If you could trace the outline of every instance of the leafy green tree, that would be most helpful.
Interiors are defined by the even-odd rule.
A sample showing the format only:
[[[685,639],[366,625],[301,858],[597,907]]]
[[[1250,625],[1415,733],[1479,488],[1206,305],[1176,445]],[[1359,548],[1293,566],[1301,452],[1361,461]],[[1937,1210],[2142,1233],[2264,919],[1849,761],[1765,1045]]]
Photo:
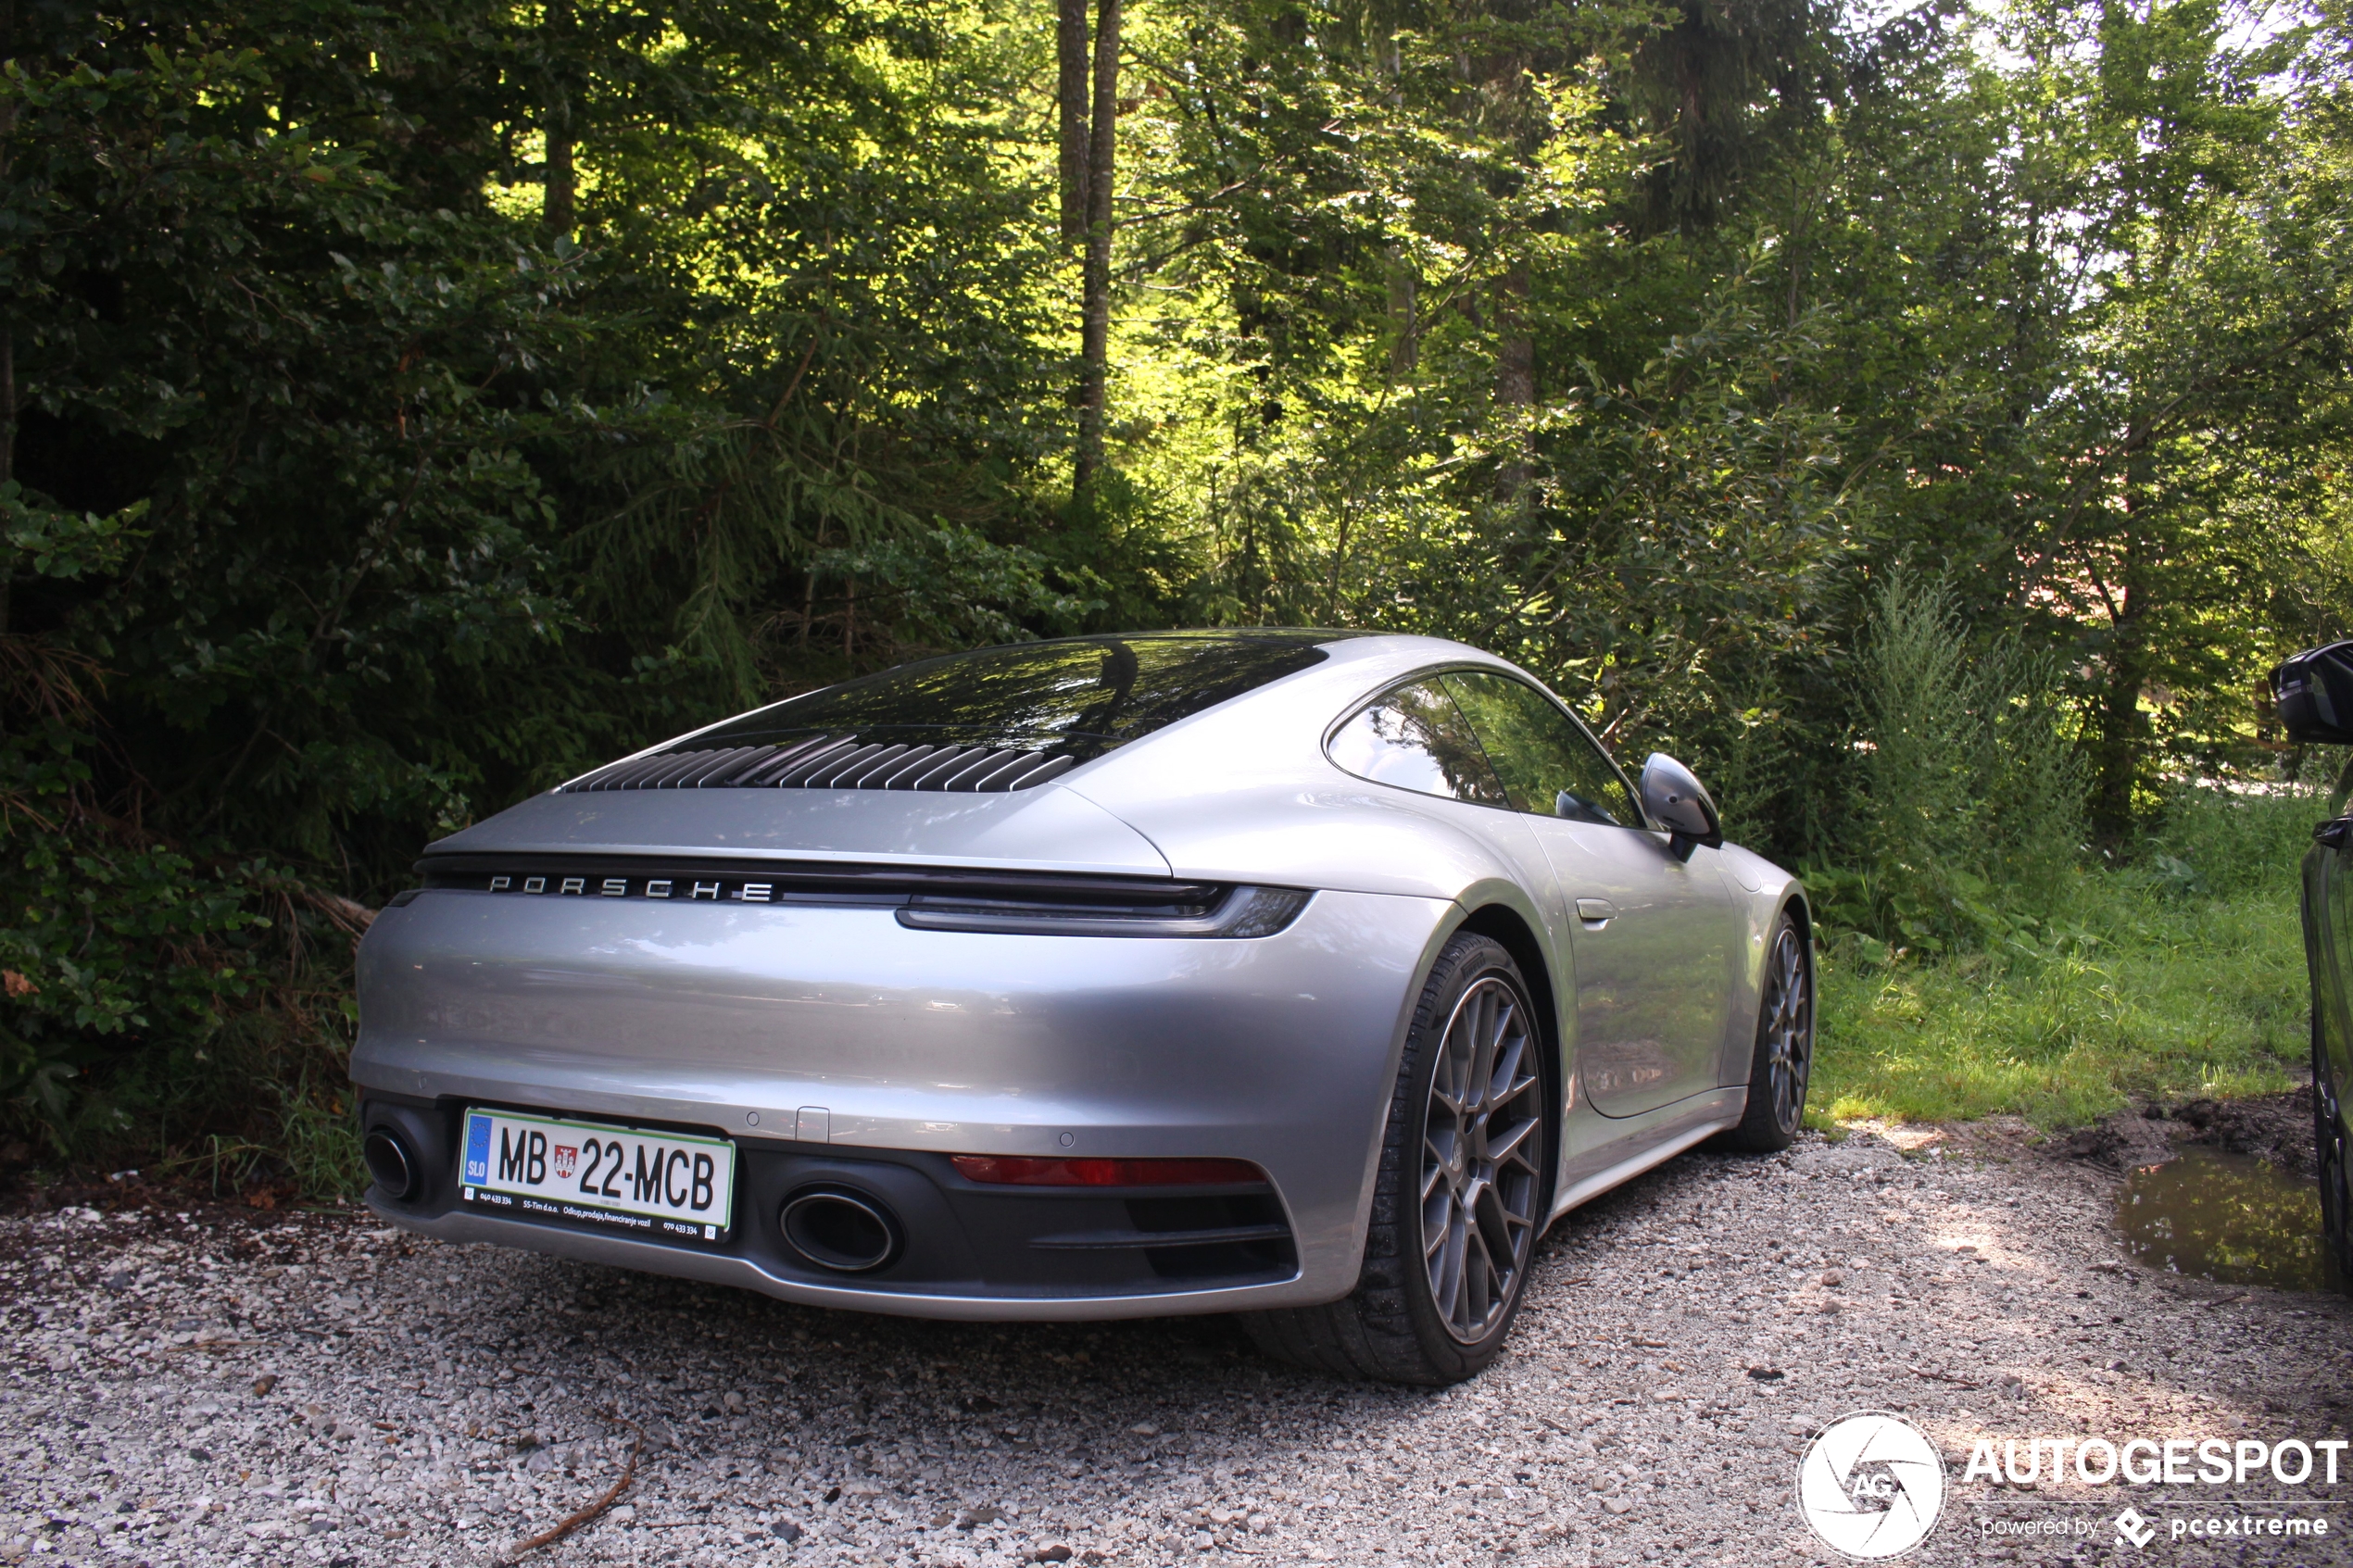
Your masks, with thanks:
[[[1340,6],[1282,0],[995,6],[894,0],[18,1],[0,49],[0,1095],[56,1143],[232,1132],[331,1106],[349,935],[425,840],[613,754],[735,709],[940,647],[1114,626],[1273,621],[1384,626],[1458,635],[1525,660],[1633,757],[1655,746],[1698,763],[1753,843],[1864,885],[1853,919],[1960,943],[2017,916],[2085,803],[2107,850],[2129,855],[2176,774],[2257,766],[2276,745],[2246,686],[2280,651],[2348,631],[2347,23],[2333,5],[2269,30],[2233,27],[2214,0],[2036,0],[1917,9],[1874,25],[1804,0]],[[1952,807],[1919,834],[1875,757],[1915,688]],[[1898,583],[1941,583],[1929,665],[2009,672],[1994,688],[1891,674]],[[1885,895],[1891,864],[1939,893],[1917,909]]]

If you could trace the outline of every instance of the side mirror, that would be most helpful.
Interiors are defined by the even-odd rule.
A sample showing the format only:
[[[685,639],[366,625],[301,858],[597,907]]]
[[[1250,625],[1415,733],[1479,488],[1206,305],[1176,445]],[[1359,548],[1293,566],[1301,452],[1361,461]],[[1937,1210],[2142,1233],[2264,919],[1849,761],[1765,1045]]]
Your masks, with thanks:
[[[2271,672],[2271,683],[2279,718],[2291,741],[2297,744],[2353,744],[2353,639],[2301,652],[2285,660]]]
[[[1646,760],[1640,778],[1641,799],[1647,814],[1670,833],[1670,849],[1681,859],[1687,859],[1695,847],[1719,847],[1724,841],[1718,808],[1696,778],[1683,764],[1662,753],[1654,753]]]

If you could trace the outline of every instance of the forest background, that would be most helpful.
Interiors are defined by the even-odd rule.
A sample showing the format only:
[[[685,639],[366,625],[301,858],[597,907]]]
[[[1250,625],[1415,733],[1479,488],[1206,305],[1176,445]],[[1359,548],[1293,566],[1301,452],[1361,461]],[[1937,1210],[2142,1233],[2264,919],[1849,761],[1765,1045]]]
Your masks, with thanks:
[[[1366,625],[1459,637],[1525,663],[1629,758],[1672,750],[1710,781],[1737,836],[1805,870],[1826,915],[1823,1113],[2095,1115],[2133,1096],[2282,1086],[2303,1044],[2292,867],[2328,759],[2284,749],[2258,691],[2279,655],[2353,631],[2353,51],[2340,0],[2246,8],[2215,0],[1944,0],[1895,14],[1813,0],[204,0],[133,6],[0,0],[0,1165],[138,1162],[271,1194],[347,1184],[351,942],[426,841],[609,758],[734,710],[929,651],[1026,636],[1201,623]]]

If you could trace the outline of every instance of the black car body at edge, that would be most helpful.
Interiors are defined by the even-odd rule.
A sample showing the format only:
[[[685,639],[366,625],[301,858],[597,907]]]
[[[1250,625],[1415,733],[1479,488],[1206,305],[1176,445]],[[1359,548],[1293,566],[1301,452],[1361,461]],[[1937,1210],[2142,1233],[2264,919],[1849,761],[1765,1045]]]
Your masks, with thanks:
[[[2316,825],[2302,868],[2301,909],[2311,991],[2311,1044],[2317,1160],[2325,1240],[2340,1281],[2353,1280],[2353,1174],[2347,1172],[2353,1128],[2348,1125],[2348,1100],[2353,1100],[2353,816],[2347,813],[2353,765],[2349,763],[2334,792],[2331,817]],[[2284,661],[2271,675],[2277,711],[2291,741],[2300,745],[2353,745],[2353,639],[2303,652]]]

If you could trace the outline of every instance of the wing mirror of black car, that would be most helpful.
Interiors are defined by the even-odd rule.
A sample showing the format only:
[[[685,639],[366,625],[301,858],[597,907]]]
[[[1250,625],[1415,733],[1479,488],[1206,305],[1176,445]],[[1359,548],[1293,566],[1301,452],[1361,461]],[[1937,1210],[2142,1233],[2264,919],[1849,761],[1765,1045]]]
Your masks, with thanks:
[[[2291,741],[2296,744],[2353,744],[2353,639],[2303,651],[2284,661],[2271,672],[2271,684],[2278,716]]]
[[[1644,764],[1640,782],[1642,806],[1653,822],[1669,831],[1669,847],[1679,859],[1687,860],[1695,847],[1719,847],[1724,841],[1718,811],[1712,798],[1687,767],[1663,753],[1653,753]]]
[[[2340,817],[2318,823],[2313,832],[2314,841],[2322,847],[2342,851],[2349,837],[2353,837],[2353,817]]]

